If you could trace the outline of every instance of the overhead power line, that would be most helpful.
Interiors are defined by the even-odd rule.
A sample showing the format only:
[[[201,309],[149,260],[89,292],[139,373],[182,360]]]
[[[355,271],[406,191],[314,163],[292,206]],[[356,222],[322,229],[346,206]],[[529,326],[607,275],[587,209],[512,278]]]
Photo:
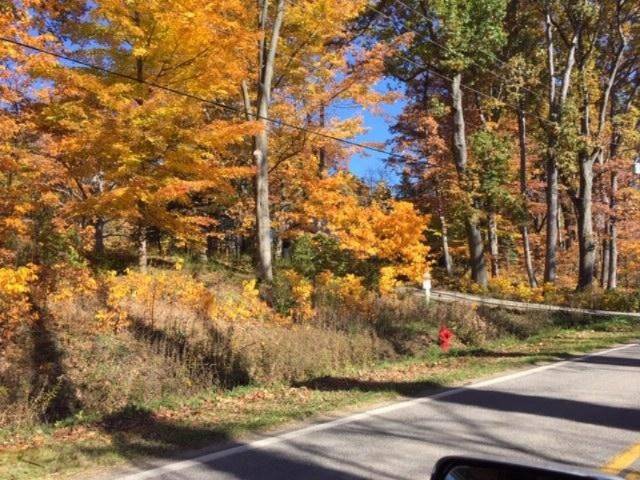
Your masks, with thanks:
[[[135,83],[147,85],[152,88],[194,100],[243,115],[245,114],[243,109],[187,92],[146,80],[141,80],[134,76],[119,72],[62,54],[6,37],[0,37],[1,41],[44,54],[49,55],[97,71],[116,77],[122,78]],[[395,158],[406,160],[413,160],[405,155],[364,144],[351,140],[345,139],[280,120],[257,114],[256,118],[276,125],[362,149]],[[538,115],[531,113],[500,99],[462,83],[460,87],[486,98],[493,99],[510,108],[548,124],[553,123]],[[445,80],[452,82],[452,78],[439,72],[422,62],[420,63],[400,53],[398,56],[408,62]],[[415,34],[441,48],[447,48],[416,31],[406,30]],[[382,16],[393,21],[392,17],[370,5],[368,8]],[[400,0],[393,0],[399,2],[407,8],[411,8]]]
[[[394,3],[398,3],[412,12],[428,21],[438,20],[434,17],[428,16],[414,7],[406,3],[402,0],[394,0]],[[423,35],[418,32],[412,31],[421,36],[422,39],[445,51],[452,52],[451,48],[427,36]],[[508,66],[508,62],[502,59],[496,55],[492,54],[492,59],[502,66]],[[538,99],[541,98],[539,94],[525,86],[521,86],[520,89],[529,93]],[[496,73],[491,70],[486,70],[487,73],[500,80],[505,80],[505,78]],[[481,68],[484,68],[479,63],[472,59],[471,58],[471,63]]]
[[[226,110],[244,115],[245,113],[243,109],[187,92],[145,80],[140,80],[134,76],[119,72],[62,54],[48,50],[29,44],[5,37],[0,37],[0,41],[8,43],[51,56],[97,71],[116,77],[122,78],[139,84],[143,84],[155,89],[167,92],[176,95],[188,98]],[[280,120],[256,114],[256,118],[273,124],[309,134],[366,150],[396,158],[407,160],[412,160],[405,155],[395,153],[391,151],[375,147],[303,127]]]
[[[474,93],[482,97],[495,100],[501,104],[525,115],[536,119],[548,125],[553,125],[553,122],[539,115],[530,112],[494,96],[472,87],[461,82],[461,88]],[[419,62],[403,54],[399,53],[396,56],[414,65],[419,68],[449,82],[453,82],[453,78],[439,72],[432,67],[423,62]],[[372,6],[368,6],[369,9],[386,18],[393,21],[392,17],[386,13]],[[406,28],[405,33],[413,33],[426,41],[429,39],[420,33]],[[504,77],[499,77],[505,80]]]

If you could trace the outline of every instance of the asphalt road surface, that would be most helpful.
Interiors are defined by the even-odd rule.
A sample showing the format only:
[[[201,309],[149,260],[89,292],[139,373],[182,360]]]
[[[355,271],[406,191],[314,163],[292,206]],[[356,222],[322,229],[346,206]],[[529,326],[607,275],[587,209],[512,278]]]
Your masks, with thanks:
[[[550,463],[562,463],[597,469],[607,465],[629,479],[640,479],[640,377],[640,345],[627,345],[572,361],[556,363],[491,379],[462,388],[446,391],[430,397],[416,398],[331,421],[211,452],[189,459],[140,460],[134,468],[119,478],[128,480],[281,479],[427,479],[435,461],[444,455],[459,454]]]

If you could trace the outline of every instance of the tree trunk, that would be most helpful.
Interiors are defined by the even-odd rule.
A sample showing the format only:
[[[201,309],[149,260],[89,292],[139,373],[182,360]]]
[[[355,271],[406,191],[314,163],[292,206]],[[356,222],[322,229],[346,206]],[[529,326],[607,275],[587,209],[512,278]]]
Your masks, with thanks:
[[[490,212],[488,220],[488,234],[489,238],[490,250],[491,274],[493,278],[498,277],[499,273],[499,265],[498,261],[499,251],[498,242],[497,225],[496,216],[494,212]]]
[[[594,237],[592,204],[593,200],[593,165],[600,152],[598,149],[591,155],[585,146],[578,152],[579,176],[579,188],[576,211],[578,215],[578,235],[579,253],[578,290],[590,289],[593,285],[595,264],[596,244]],[[582,97],[580,134],[586,140],[591,135],[589,98],[586,83],[585,67],[583,63],[579,71],[581,80],[580,89]]]
[[[561,201],[560,200],[558,204],[557,215],[557,219],[558,239],[557,244],[559,249],[565,251],[569,249],[571,245],[570,232],[571,232],[570,225],[570,221],[567,221],[565,212],[570,212],[570,208],[565,210]]]
[[[617,288],[617,267],[618,259],[617,236],[616,198],[618,186],[618,175],[616,171],[611,171],[611,182],[610,203],[611,215],[609,221],[609,262],[607,288],[608,289],[612,290]]]
[[[146,274],[148,263],[147,240],[147,228],[141,225],[138,229],[138,261],[140,270]],[[136,75],[136,80],[139,82],[138,89],[139,96],[135,100],[137,104],[141,106],[144,102],[143,95],[144,69],[144,63],[142,57],[136,57],[135,61]],[[139,27],[141,23],[140,15],[138,11],[135,11],[133,15],[134,24]],[[138,211],[142,213],[144,209],[144,202],[139,198],[137,202]]]
[[[472,279],[483,288],[487,286],[488,281],[484,255],[484,244],[481,231],[476,222],[472,218],[468,218],[466,224],[468,237],[469,241],[471,269]]]
[[[546,249],[544,278],[545,282],[555,283],[557,273],[557,254],[558,232],[558,173],[555,154],[555,145],[558,141],[551,141],[552,145],[548,150],[546,158],[546,177],[547,181],[546,198]]]
[[[593,194],[593,166],[595,162],[602,163],[603,155],[603,150],[599,144],[601,135],[604,129],[606,117],[608,110],[608,104],[618,71],[622,62],[627,43],[627,41],[619,14],[616,18],[618,22],[617,26],[621,41],[603,93],[599,103],[600,107],[597,125],[592,134],[588,81],[586,72],[588,60],[594,49],[590,48],[586,54],[580,55],[580,71],[582,102],[581,134],[588,144],[591,139],[596,145],[595,149],[590,151],[585,148],[578,155],[580,175],[579,210],[580,216],[578,220],[579,230],[579,245],[580,249],[578,289],[584,290],[592,287],[594,276],[596,245],[593,228],[592,198]],[[621,8],[622,2],[617,2],[617,8]],[[581,53],[584,45],[580,42]]]
[[[545,29],[547,49],[547,58],[549,82],[548,100],[549,104],[549,125],[547,133],[547,148],[545,162],[546,180],[547,184],[546,199],[547,214],[546,219],[546,249],[544,278],[545,282],[555,283],[557,275],[558,217],[558,180],[557,157],[558,138],[562,117],[562,111],[569,91],[571,75],[575,62],[575,54],[578,38],[578,34],[574,31],[562,76],[560,94],[557,96],[556,87],[557,81],[555,67],[555,50],[553,34],[553,23],[550,10],[547,10],[545,16]]]
[[[545,157],[546,189],[546,228],[544,281],[554,283],[557,275],[557,257],[558,223],[557,219],[558,203],[558,174],[556,160],[557,132],[555,125],[552,125],[548,131],[547,148]],[[556,94],[555,62],[552,24],[550,11],[546,11],[545,29],[547,44],[547,56],[549,75],[549,113],[551,121],[557,121]]]
[[[593,185],[593,157],[586,153],[580,154],[580,192],[577,201],[578,223],[579,263],[578,286],[579,291],[591,288],[593,284],[594,274],[596,246],[594,238],[593,229],[592,199]]]
[[[451,276],[453,272],[453,264],[451,256],[449,251],[448,240],[448,230],[446,220],[444,216],[440,216],[441,227],[442,241],[442,247],[445,266],[445,269],[448,276]]]
[[[100,259],[104,257],[105,250],[104,237],[104,232],[105,222],[103,218],[99,217],[94,221],[94,237],[93,254],[96,259]]]
[[[263,0],[259,5],[260,11],[259,22],[263,34],[259,42],[259,66],[258,85],[257,120],[261,122],[262,129],[254,138],[254,158],[256,166],[255,192],[256,198],[256,220],[259,266],[259,275],[262,281],[270,284],[273,280],[271,224],[269,194],[268,130],[268,118],[278,42],[280,38],[280,31],[284,18],[285,0],[278,0],[275,17],[271,29],[270,42],[266,41],[266,31],[268,24],[268,0]],[[248,96],[244,103],[247,105]]]
[[[323,145],[318,152],[318,172],[321,179],[324,176],[327,166],[326,149]],[[320,118],[319,125],[322,130],[324,130],[326,126],[326,107],[323,101],[320,106],[320,110],[319,114]]]
[[[603,238],[601,246],[602,252],[601,260],[600,277],[600,288],[606,288],[609,276],[608,270],[609,268],[609,257],[610,253],[609,242],[608,238]],[[606,235],[609,231],[609,227],[608,223],[605,227]]]
[[[520,230],[522,235],[524,259],[525,267],[530,287],[534,288],[538,286],[533,265],[527,223],[528,225],[529,219],[527,185],[527,166],[526,143],[526,121],[523,108],[520,108],[518,112],[519,153],[520,155],[520,193],[522,197],[525,218]]]
[[[145,273],[147,272],[148,261],[147,240],[147,230],[145,226],[140,226],[138,233],[138,257],[139,267],[142,272]]]
[[[278,231],[275,240],[274,257],[278,260],[283,258],[283,252],[284,244],[281,231]]]
[[[215,255],[215,239],[212,235],[207,235],[206,240],[206,255],[208,259],[212,259]]]
[[[530,287],[534,288],[538,287],[538,283],[536,278],[533,264],[533,260],[531,252],[528,230],[527,226],[521,226],[521,233],[523,241],[524,258],[525,266],[527,274]]]
[[[259,272],[262,280],[269,283],[273,280],[272,257],[271,222],[270,216],[269,199],[268,168],[268,153],[267,148],[268,138],[265,124],[263,132],[257,135],[255,140],[256,148],[254,152],[254,156],[256,164],[256,179],[255,183],[256,191],[256,212],[257,234],[259,265]]]
[[[453,115],[453,150],[455,163],[459,178],[462,184],[466,184],[467,154],[467,150],[461,84],[462,76],[459,72],[453,78],[451,87]],[[476,206],[472,204],[472,211],[467,214],[466,223],[466,227],[468,239],[472,280],[481,286],[486,288],[487,282],[487,274],[484,256],[484,244],[481,231],[474,211]]]
[[[577,224],[578,213],[575,209],[575,204],[570,197],[568,203],[560,202],[558,208],[558,215],[559,219],[558,223],[559,233],[559,238],[563,231],[563,247],[565,251],[570,251],[577,237],[575,224]]]

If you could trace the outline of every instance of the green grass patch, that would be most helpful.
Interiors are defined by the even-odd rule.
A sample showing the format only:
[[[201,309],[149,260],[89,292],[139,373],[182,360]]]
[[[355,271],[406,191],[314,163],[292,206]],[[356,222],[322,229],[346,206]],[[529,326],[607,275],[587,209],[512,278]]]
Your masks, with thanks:
[[[424,394],[509,370],[566,358],[636,339],[640,334],[640,325],[616,319],[589,324],[589,331],[573,328],[551,328],[524,341],[512,337],[486,343],[481,347],[456,348],[445,355],[435,348],[428,348],[420,355],[380,363],[370,368],[352,368],[295,385],[245,386],[224,392],[212,391],[189,397],[168,397],[142,405],[132,405],[99,420],[92,418],[79,418],[52,426],[26,430],[0,431],[0,478],[17,480],[45,478],[65,478],[82,471],[115,466],[140,456],[169,458],[181,450],[198,448],[217,442],[240,441],[250,432],[263,431],[321,414],[365,406],[406,396]]]

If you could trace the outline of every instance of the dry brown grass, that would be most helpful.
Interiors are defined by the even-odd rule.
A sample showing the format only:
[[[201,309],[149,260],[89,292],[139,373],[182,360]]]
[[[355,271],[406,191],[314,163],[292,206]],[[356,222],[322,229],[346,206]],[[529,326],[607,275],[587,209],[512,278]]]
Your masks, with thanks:
[[[353,365],[369,365],[380,359],[394,355],[391,345],[370,332],[348,332],[326,329],[311,325],[294,325],[289,327],[279,326],[255,326],[234,330],[232,338],[233,350],[241,355],[242,365],[253,383],[273,383],[302,381],[317,375],[323,375]]]
[[[228,317],[214,319],[195,304],[183,305],[170,295],[140,298],[134,295],[123,298],[120,304],[130,318],[129,327],[116,330],[101,328],[95,314],[103,308],[99,292],[85,292],[48,303],[38,329],[25,329],[16,339],[12,348],[5,349],[0,360],[0,426],[18,427],[59,420],[69,416],[95,418],[119,411],[130,405],[144,405],[174,396],[186,396],[212,389],[221,391],[239,385],[296,384],[352,368],[364,370],[382,360],[422,354],[437,344],[437,330],[443,322],[455,332],[457,345],[481,345],[489,340],[506,335],[524,338],[548,325],[548,319],[539,321],[503,312],[440,304],[426,305],[423,299],[414,295],[382,298],[369,293],[355,302],[348,302],[329,296],[315,298],[315,315],[304,323],[289,323],[261,318],[234,321]],[[235,306],[243,297],[242,285],[219,278],[210,281],[218,299],[232,298]]]

